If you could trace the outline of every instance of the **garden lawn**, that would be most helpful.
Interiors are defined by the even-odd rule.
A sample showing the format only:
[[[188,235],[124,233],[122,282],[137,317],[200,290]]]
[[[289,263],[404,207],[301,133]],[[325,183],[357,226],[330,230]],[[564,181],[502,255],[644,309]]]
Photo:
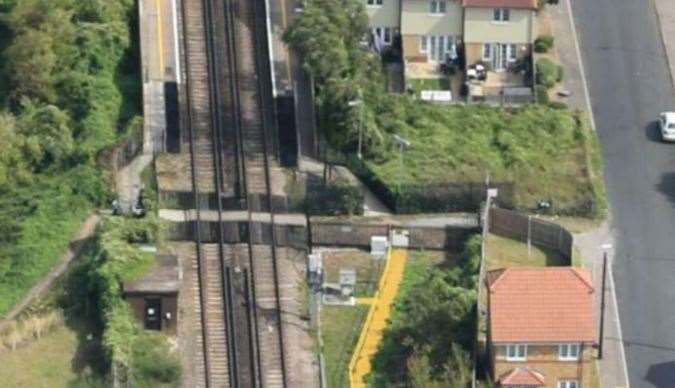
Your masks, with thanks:
[[[368,313],[369,305],[356,305],[354,306],[323,306],[321,310],[321,326],[323,342],[324,342],[323,350],[326,366],[326,376],[329,388],[344,388],[349,387],[348,368],[355,346],[358,341],[362,326]]]
[[[586,148],[595,154],[599,152],[597,147],[587,146],[595,135],[580,125],[571,112],[538,105],[533,105],[517,109],[504,109],[477,105],[465,106],[441,106],[411,101],[401,98],[397,108],[383,108],[391,110],[391,117],[383,119],[385,128],[389,126],[412,143],[403,155],[403,168],[397,150],[392,144],[387,152],[368,161],[368,166],[386,185],[395,190],[398,186],[472,182],[485,182],[487,176],[494,182],[514,182],[514,206],[521,208],[534,208],[539,200],[550,200],[557,209],[575,209],[586,206],[595,199],[586,164]],[[590,160],[596,160],[598,155],[591,155]]]
[[[532,245],[529,251],[526,243],[513,239],[503,237],[492,234],[488,234],[486,242],[487,266],[488,270],[510,267],[525,266],[545,267],[548,266],[565,266],[569,265],[566,259],[561,255],[553,250],[541,248]]]

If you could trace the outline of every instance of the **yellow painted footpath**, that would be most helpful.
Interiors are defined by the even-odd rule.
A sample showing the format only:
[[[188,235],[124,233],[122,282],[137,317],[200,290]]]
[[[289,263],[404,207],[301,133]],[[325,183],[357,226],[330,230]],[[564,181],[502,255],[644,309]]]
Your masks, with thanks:
[[[365,304],[370,304],[369,312],[363,327],[349,366],[350,388],[361,388],[366,386],[362,379],[371,371],[371,358],[376,353],[389,317],[391,313],[392,305],[397,294],[403,276],[408,254],[407,250],[396,249],[389,252],[383,273],[379,283],[378,290],[373,298],[365,298],[356,301]]]

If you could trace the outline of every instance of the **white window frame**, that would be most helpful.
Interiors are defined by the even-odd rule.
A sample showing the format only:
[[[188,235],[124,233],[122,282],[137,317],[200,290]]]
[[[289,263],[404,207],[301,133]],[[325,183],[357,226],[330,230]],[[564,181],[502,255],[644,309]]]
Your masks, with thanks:
[[[370,8],[378,8],[383,6],[383,1],[385,0],[366,0],[366,6]]]
[[[508,23],[510,20],[510,9],[508,8],[494,8],[493,11],[493,23]]]
[[[580,386],[577,380],[559,380],[558,383],[558,388],[580,388]]]
[[[447,1],[445,0],[429,0],[429,14],[433,16],[441,16],[446,14],[447,10]]]
[[[579,343],[567,343],[558,345],[558,359],[562,361],[577,361],[579,358],[581,350],[581,347]],[[576,350],[575,352],[572,352],[572,348]]]
[[[420,38],[420,50],[419,48],[420,53],[427,54],[428,52],[428,37],[425,35],[421,35]]]
[[[493,47],[494,49],[493,43],[485,43],[483,44],[482,53],[482,60],[487,61],[491,61],[493,57]]]
[[[506,358],[507,361],[526,361],[528,352],[528,344],[505,344]],[[511,349],[513,349],[514,356],[511,356]]]

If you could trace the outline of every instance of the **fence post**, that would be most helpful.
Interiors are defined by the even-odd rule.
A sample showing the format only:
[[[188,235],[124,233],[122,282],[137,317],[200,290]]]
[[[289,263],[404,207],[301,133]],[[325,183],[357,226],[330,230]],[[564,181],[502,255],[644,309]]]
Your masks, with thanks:
[[[527,236],[528,256],[529,258],[531,255],[531,224],[532,216],[530,215],[528,215],[528,221]]]

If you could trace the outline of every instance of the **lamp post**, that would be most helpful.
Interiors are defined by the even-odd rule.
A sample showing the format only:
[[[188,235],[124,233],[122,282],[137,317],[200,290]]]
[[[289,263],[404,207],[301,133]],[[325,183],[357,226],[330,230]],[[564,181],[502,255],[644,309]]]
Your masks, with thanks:
[[[393,135],[395,143],[398,145],[400,154],[399,180],[399,188],[400,190],[400,186],[403,179],[403,170],[404,166],[403,161],[403,153],[405,149],[409,148],[411,144],[410,141],[400,136],[400,135],[395,134]]]
[[[360,99],[356,99],[348,102],[348,107],[359,107],[358,131],[358,143],[357,156],[360,161],[362,158],[362,114],[363,110],[361,106],[364,102]]]
[[[603,249],[602,275],[601,284],[601,296],[600,317],[599,324],[598,355],[598,359],[603,359],[604,328],[605,302],[606,271],[607,269],[607,251],[613,248],[611,244],[604,244],[600,247]]]

